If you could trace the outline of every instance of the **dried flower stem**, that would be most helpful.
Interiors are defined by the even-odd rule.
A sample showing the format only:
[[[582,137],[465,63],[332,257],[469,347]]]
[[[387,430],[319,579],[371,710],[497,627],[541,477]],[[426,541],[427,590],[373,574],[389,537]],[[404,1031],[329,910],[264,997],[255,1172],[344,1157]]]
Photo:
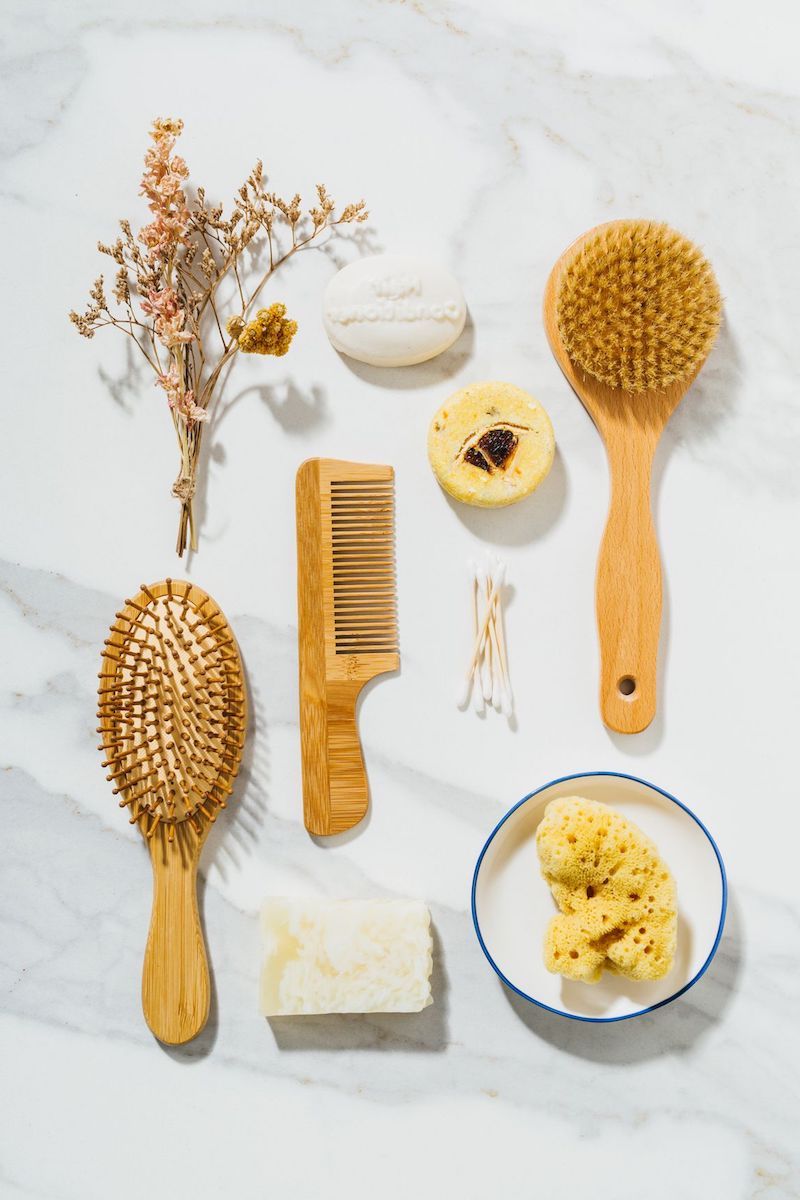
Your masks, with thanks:
[[[299,194],[287,201],[267,190],[260,160],[237,193],[229,218],[224,218],[222,205],[210,206],[201,187],[193,203],[183,189],[189,173],[184,160],[173,151],[184,124],[169,118],[154,121],[140,191],[146,197],[154,219],[135,235],[127,219],[120,222],[121,235],[111,246],[98,242],[98,249],[117,263],[112,308],[101,275],[90,289],[90,301],[84,313],[70,312],[70,318],[80,334],[90,339],[100,327],[113,326],[131,338],[147,361],[167,399],[180,453],[180,470],[171,491],[181,504],[176,550],[181,556],[188,545],[197,549],[194,499],[204,430],[222,373],[238,351],[280,355],[287,352],[297,324],[287,319],[282,304],[258,312],[248,324],[245,319],[273,273],[296,252],[310,245],[324,230],[368,219],[363,200],[346,206],[338,213],[323,184],[317,186],[317,204],[304,211]],[[242,252],[257,240],[268,254],[268,267],[248,295]],[[219,285],[231,275],[236,286],[237,310],[224,320],[216,299]],[[220,338],[221,351],[211,354],[208,335]],[[281,250],[279,228],[288,231],[289,243]]]

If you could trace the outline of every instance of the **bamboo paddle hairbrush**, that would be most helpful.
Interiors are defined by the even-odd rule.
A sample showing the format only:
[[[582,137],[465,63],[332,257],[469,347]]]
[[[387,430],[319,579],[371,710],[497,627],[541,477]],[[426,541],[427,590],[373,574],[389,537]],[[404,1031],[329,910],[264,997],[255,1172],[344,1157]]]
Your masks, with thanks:
[[[376,675],[397,669],[399,662],[395,602],[393,468],[314,458],[301,465],[296,478],[300,718],[304,819],[308,832],[326,836],[348,830],[362,819],[368,809],[369,791],[355,716],[356,698],[366,682]]]
[[[194,584],[168,580],[143,588],[118,612],[103,651],[98,714],[105,762],[121,807],[129,807],[131,823],[138,823],[150,852],[153,869],[152,915],[143,968],[142,1001],[146,1022],[158,1040],[173,1045],[188,1041],[202,1030],[208,1015],[210,995],[209,972],[196,895],[197,863],[211,824],[225,805],[241,760],[246,724],[246,703],[242,666],[235,640],[226,619],[212,599]]]
[[[636,733],[648,727],[656,712],[656,678],[662,590],[660,561],[650,504],[650,475],[655,448],[668,420],[700,370],[713,344],[721,319],[721,296],[710,264],[693,244],[665,224],[621,219],[598,227],[579,238],[559,259],[549,277],[544,298],[544,322],[551,348],[564,374],[589,413],[605,443],[611,475],[610,507],[597,568],[596,599],[601,655],[600,705],[605,724],[620,733]]]

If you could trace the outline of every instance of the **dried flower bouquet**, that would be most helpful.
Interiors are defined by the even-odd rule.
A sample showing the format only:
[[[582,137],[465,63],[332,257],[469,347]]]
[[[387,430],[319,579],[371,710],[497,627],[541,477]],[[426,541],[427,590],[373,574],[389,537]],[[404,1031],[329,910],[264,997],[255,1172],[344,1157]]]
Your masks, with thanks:
[[[155,373],[155,383],[165,392],[180,450],[180,469],[171,491],[181,504],[176,553],[182,555],[188,542],[196,550],[197,538],[193,506],[203,431],[221,374],[237,352],[284,356],[298,327],[280,303],[248,316],[259,294],[278,267],[299,250],[309,245],[326,229],[367,220],[364,200],[347,205],[336,215],[334,203],[323,185],[317,186],[317,204],[303,212],[299,194],[287,202],[266,189],[260,160],[237,193],[230,216],[224,219],[222,205],[210,206],[201,187],[190,201],[184,189],[189,173],[185,161],[173,151],[184,124],[180,120],[156,119],[151,130],[152,146],[147,150],[140,194],[146,196],[154,219],[135,235],[129,221],[120,221],[121,234],[111,246],[98,242],[98,249],[118,264],[110,302],[101,275],[90,289],[90,302],[84,313],[71,312],[69,317],[81,335],[91,339],[97,329],[111,325],[130,337]],[[263,255],[263,272],[248,289],[242,256],[247,248]],[[223,313],[217,289],[225,278],[234,281],[235,312]]]

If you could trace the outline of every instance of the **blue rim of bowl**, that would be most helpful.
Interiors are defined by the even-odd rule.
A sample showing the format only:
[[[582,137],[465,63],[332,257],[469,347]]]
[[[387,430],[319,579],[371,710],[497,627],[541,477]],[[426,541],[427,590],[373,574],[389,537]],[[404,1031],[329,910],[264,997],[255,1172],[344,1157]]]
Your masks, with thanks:
[[[481,949],[492,968],[507,988],[523,999],[544,1010],[571,1020],[593,1024],[615,1023],[643,1016],[675,1001],[697,983],[707,971],[719,947],[726,919],[728,895],[727,875],[721,853],[711,833],[695,813],[673,795],[649,781],[627,773],[611,771],[591,771],[568,775],[554,779],[529,793],[509,809],[493,829],[482,848],[474,870],[471,894],[471,908],[473,924]],[[554,1008],[529,995],[514,985],[503,973],[493,959],[482,937],[477,916],[476,897],[477,883],[481,865],[490,845],[501,828],[521,806],[540,793],[559,784],[588,777],[608,777],[626,779],[648,787],[671,801],[691,817],[704,833],[714,851],[720,869],[722,888],[722,900],[719,924],[713,945],[703,965],[690,981],[669,997],[645,1008],[615,1017],[589,1017]]]

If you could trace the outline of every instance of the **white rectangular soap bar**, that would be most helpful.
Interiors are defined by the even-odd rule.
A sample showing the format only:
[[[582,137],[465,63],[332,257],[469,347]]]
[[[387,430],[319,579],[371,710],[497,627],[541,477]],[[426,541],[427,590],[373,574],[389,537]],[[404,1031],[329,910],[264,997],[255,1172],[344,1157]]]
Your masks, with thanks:
[[[309,1014],[386,1012],[418,1012],[431,1003],[432,941],[429,910],[422,902],[401,900],[332,901],[267,898],[262,911],[262,926],[265,938],[265,957],[261,980],[261,1012],[266,1016]]]

